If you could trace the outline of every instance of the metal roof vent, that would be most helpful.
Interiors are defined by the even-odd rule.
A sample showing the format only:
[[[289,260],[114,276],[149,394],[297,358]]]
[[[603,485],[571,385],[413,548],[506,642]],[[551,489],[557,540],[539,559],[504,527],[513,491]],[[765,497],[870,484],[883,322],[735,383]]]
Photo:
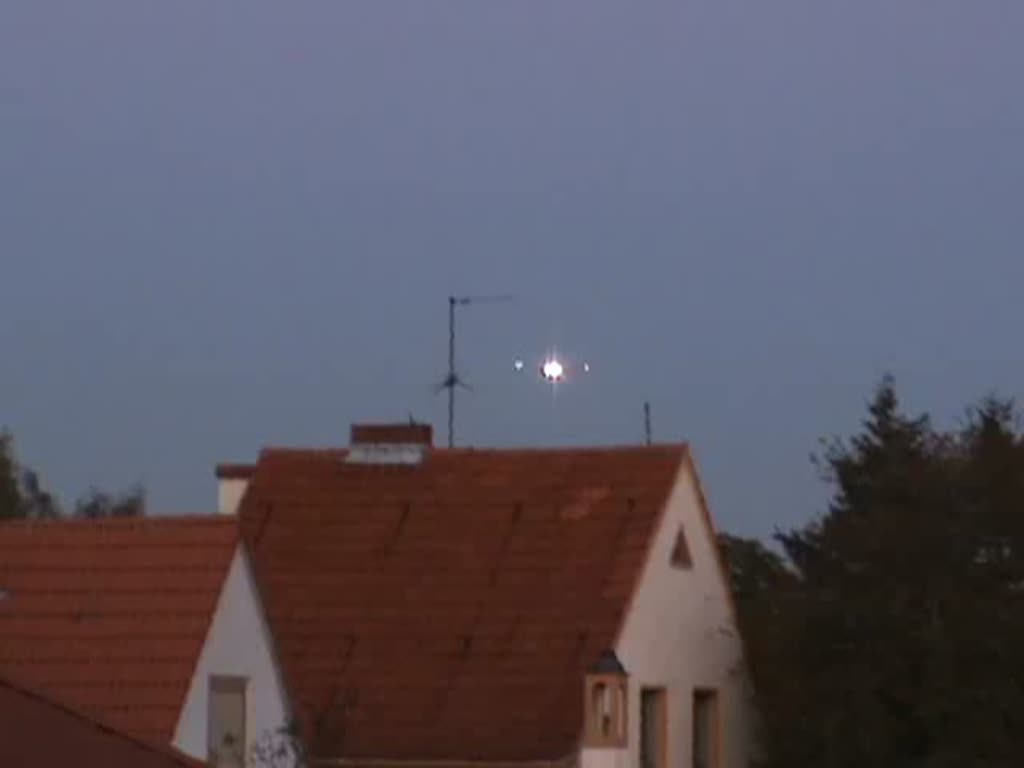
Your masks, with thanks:
[[[432,446],[432,426],[425,424],[408,423],[402,424],[353,425],[351,429],[351,447],[345,459],[347,463],[370,464],[405,465],[421,463]]]

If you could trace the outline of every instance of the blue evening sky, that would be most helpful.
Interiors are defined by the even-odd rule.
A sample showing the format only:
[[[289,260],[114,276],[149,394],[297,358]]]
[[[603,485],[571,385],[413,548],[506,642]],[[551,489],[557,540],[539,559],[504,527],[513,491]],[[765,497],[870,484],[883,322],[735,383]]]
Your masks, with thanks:
[[[894,373],[909,405],[950,424],[968,402],[993,390],[1016,396],[1024,380],[1024,209],[1024,4],[1015,0],[334,0],[219,2],[123,0],[3,0],[0,15],[0,419],[14,432],[21,455],[68,504],[91,484],[114,488],[145,482],[154,512],[205,511],[216,504],[212,467],[217,460],[251,460],[263,444],[344,445],[351,421],[419,417],[444,436],[444,399],[431,391],[444,372],[448,293],[514,292],[517,304],[470,307],[462,315],[459,358],[475,392],[460,397],[460,442],[483,446],[636,442],[643,436],[642,402],[653,402],[655,438],[692,440],[720,525],[754,535],[807,520],[828,498],[807,458],[818,437],[855,429],[871,389],[885,369]],[[532,362],[552,347],[594,369],[556,392],[511,368],[518,354]]]

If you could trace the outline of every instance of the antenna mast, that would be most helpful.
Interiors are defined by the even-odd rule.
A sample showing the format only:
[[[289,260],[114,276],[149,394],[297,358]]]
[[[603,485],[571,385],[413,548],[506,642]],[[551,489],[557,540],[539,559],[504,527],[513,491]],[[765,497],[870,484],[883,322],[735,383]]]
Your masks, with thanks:
[[[644,401],[644,413],[645,435],[646,445],[650,446],[652,442],[651,410],[649,401]]]
[[[483,296],[466,296],[460,297],[448,296],[449,314],[448,372],[437,391],[448,390],[448,448],[454,447],[455,405],[455,393],[456,387],[470,388],[458,374],[455,367],[456,307],[482,303],[510,302],[515,298],[510,295],[487,295]]]
[[[454,448],[454,424],[455,390],[456,386],[462,383],[458,378],[455,368],[455,308],[458,300],[454,297],[449,297],[449,337],[448,374],[445,382],[448,392],[448,448]]]

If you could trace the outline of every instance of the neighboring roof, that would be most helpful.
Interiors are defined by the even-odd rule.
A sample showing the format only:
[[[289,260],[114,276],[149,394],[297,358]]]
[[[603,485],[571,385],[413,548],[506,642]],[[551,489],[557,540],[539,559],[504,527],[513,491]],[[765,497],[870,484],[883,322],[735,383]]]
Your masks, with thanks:
[[[170,741],[238,539],[238,524],[233,518],[209,516],[2,523],[0,529],[0,674],[100,719],[118,729],[152,741]]]
[[[0,747],[4,764],[24,768],[54,768],[64,766],[78,768],[199,768],[204,765],[170,747],[153,745],[120,733],[78,712],[4,680],[0,680]]]
[[[560,759],[576,749],[581,725],[583,676],[604,650],[614,647],[664,507],[688,450],[681,445],[579,450],[432,450],[421,465],[369,465],[344,462],[345,451],[264,450],[239,511],[286,683],[301,726],[315,756],[353,759],[522,761]]]

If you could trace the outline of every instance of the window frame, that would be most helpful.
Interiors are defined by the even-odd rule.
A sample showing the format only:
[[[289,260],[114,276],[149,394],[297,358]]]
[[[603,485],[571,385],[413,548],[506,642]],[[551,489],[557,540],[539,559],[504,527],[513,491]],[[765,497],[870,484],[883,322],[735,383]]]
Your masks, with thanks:
[[[208,762],[211,768],[217,765],[218,755],[212,742],[212,737],[214,730],[214,699],[217,694],[239,694],[241,698],[241,731],[240,735],[241,749],[240,755],[242,767],[248,764],[247,745],[248,715],[248,678],[243,676],[210,674],[208,678],[207,687],[207,728],[206,735]]]
[[[718,768],[721,764],[721,732],[720,697],[718,689],[710,687],[698,687],[693,689],[691,700],[691,765],[695,768]],[[705,765],[700,764],[697,753],[698,710],[701,705],[708,707],[708,730],[707,739],[709,754]]]
[[[639,768],[668,768],[668,720],[669,722],[667,689],[663,686],[644,686],[640,688],[638,724],[639,728],[638,751],[637,760]],[[648,712],[645,704],[649,696],[654,702],[653,713],[656,720],[651,727],[655,738],[653,762],[645,761],[647,750],[645,746],[647,741],[646,736],[649,732],[647,722]]]

